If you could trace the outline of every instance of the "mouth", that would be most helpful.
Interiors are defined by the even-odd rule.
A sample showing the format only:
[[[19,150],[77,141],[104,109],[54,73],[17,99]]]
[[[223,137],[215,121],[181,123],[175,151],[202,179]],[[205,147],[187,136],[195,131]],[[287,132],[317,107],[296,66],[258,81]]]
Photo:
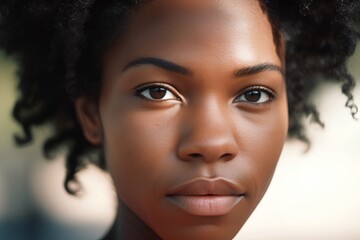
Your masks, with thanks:
[[[171,203],[190,214],[198,216],[219,216],[228,214],[245,196],[245,194],[238,185],[231,181],[223,178],[210,179],[208,178],[196,178],[180,185],[174,188],[167,196]]]

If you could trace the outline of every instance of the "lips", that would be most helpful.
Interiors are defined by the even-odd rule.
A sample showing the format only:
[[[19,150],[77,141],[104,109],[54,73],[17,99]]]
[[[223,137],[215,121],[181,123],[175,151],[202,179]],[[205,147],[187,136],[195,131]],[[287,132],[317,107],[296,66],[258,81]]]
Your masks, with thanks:
[[[179,185],[172,190],[170,192],[167,196],[171,203],[190,214],[200,216],[220,216],[229,213],[244,197],[244,193],[238,185],[228,179],[222,178],[211,179],[205,178],[197,178]]]

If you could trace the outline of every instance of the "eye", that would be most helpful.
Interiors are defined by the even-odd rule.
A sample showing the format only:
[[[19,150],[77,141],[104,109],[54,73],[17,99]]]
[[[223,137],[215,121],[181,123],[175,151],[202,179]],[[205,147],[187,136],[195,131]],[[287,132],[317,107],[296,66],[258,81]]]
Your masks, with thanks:
[[[235,99],[234,102],[244,102],[254,104],[261,104],[269,102],[274,99],[275,95],[275,93],[271,90],[267,88],[259,86],[255,86],[244,90],[242,94]]]
[[[169,89],[171,87],[161,84],[153,84],[149,85],[141,86],[136,90],[136,95],[137,95],[147,100],[158,101],[172,100],[180,99],[173,92],[173,91]]]

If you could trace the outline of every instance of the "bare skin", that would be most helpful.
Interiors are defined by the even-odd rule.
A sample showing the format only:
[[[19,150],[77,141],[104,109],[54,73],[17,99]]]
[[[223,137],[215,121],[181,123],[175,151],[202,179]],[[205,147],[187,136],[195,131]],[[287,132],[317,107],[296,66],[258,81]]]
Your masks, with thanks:
[[[265,193],[271,180],[285,140],[288,126],[286,91],[282,62],[276,51],[270,23],[258,2],[253,0],[235,1],[182,0],[177,1],[155,0],[136,11],[130,19],[126,33],[113,43],[104,56],[101,94],[99,103],[95,104],[82,98],[76,101],[76,108],[86,137],[91,143],[103,146],[107,163],[119,197],[119,210],[116,223],[107,239],[232,239],[247,220]]]

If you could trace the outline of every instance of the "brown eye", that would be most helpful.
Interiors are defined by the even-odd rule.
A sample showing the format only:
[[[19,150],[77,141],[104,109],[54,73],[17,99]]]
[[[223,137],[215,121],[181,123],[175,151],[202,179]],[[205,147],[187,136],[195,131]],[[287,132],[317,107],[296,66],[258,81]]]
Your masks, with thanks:
[[[270,102],[275,96],[275,94],[273,91],[263,87],[252,87],[251,89],[247,90],[233,101],[236,102],[244,102],[254,104],[258,104]]]
[[[136,92],[138,92],[137,94],[142,97],[148,100],[161,101],[175,99],[177,99],[176,95],[171,91],[165,87],[161,86],[153,85],[155,86],[150,86],[142,88],[141,89]]]
[[[261,95],[262,93],[258,90],[251,90],[253,91],[246,92],[244,95],[245,99],[250,102],[256,102],[260,100],[261,99]]]
[[[151,98],[159,100],[166,96],[167,90],[165,88],[159,87],[150,87],[148,91],[149,91],[149,94]]]

